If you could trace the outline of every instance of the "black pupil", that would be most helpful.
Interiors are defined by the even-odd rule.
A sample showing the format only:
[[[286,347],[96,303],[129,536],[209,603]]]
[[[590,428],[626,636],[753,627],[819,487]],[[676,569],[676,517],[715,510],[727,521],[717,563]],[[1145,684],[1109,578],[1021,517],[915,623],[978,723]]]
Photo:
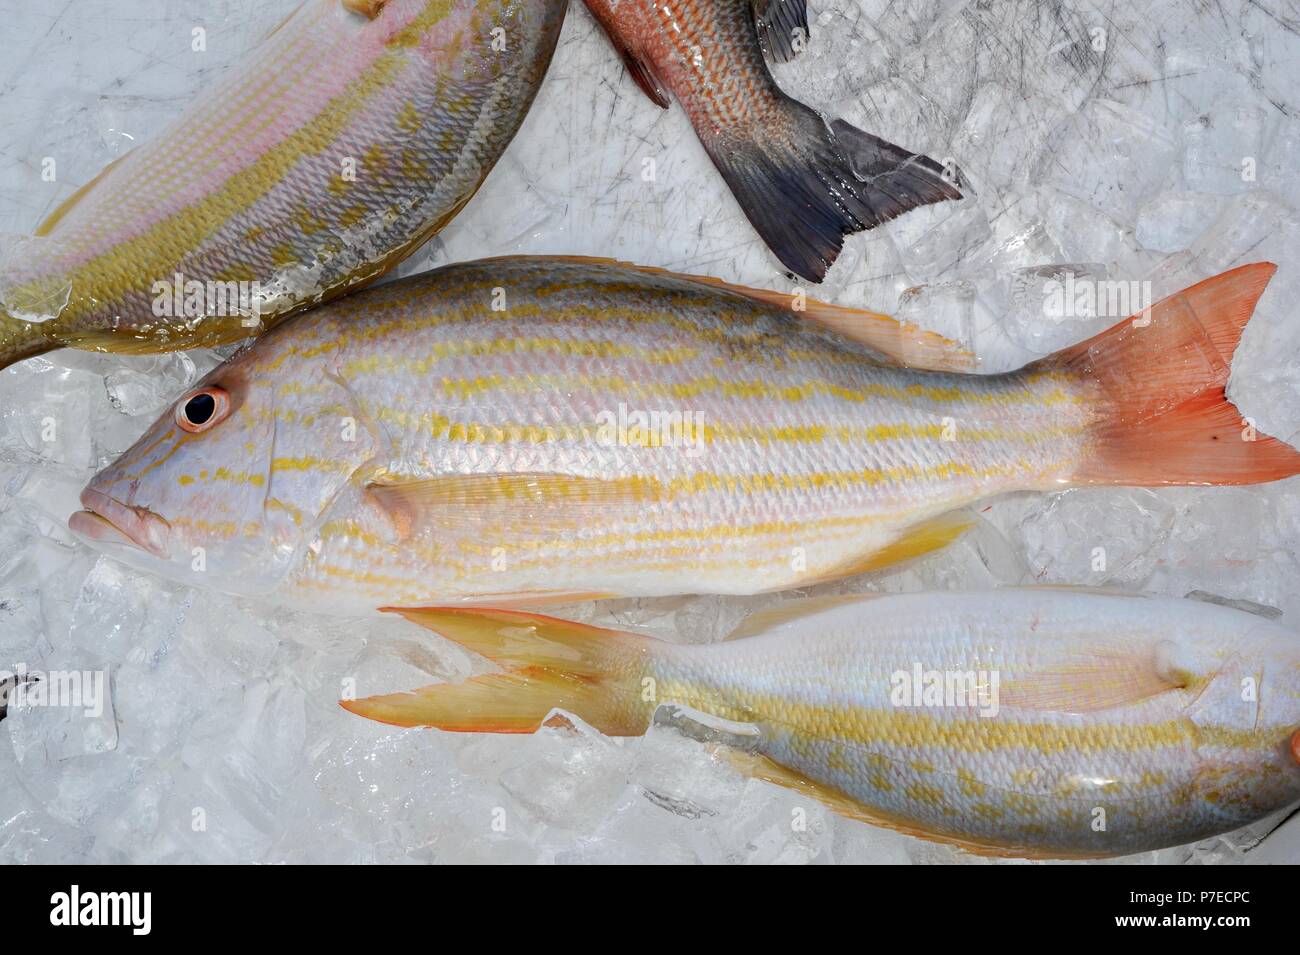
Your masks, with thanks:
[[[184,407],[184,413],[190,424],[201,425],[207,422],[212,416],[215,410],[215,400],[209,393],[199,393],[190,398]]]

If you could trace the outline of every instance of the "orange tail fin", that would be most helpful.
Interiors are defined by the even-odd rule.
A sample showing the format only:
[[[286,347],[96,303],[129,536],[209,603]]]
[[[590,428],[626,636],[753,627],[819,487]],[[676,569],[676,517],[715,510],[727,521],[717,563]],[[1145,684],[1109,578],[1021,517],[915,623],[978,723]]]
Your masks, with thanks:
[[[1300,452],[1279,440],[1256,431],[1226,396],[1232,356],[1257,302],[1277,267],[1269,262],[1239,267],[1189,287],[1086,341],[1035,363],[1031,368],[1069,370],[1098,384],[1105,412],[1095,433],[1092,451],[1071,480],[1076,484],[1171,485],[1228,485],[1262,483],[1300,473]]]
[[[581,624],[543,615],[510,610],[465,608],[385,608],[485,656],[506,668],[506,672],[480,675],[460,684],[436,684],[412,691],[340,702],[345,709],[373,720],[399,726],[425,726],[460,732],[533,733],[555,707],[573,713],[608,735],[638,735],[644,732],[653,706],[642,698],[642,680],[650,671],[657,641],[639,635]]]

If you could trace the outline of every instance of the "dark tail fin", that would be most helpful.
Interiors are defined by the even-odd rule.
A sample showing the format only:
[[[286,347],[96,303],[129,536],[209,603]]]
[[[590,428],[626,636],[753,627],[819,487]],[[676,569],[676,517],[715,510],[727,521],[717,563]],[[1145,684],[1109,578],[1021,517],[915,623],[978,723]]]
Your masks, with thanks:
[[[786,267],[810,281],[819,282],[839,254],[844,236],[873,228],[918,206],[960,197],[958,173],[926,157],[875,137],[839,120],[828,125],[821,115],[799,102],[784,96],[781,106],[787,117],[778,128],[760,130],[757,136],[739,141],[730,136],[702,137],[705,146],[754,228]]]
[[[756,28],[760,46],[767,57],[778,62],[788,62],[794,59],[810,39],[806,5],[806,0],[752,0]]]
[[[30,357],[42,354],[59,347],[58,343],[52,340],[41,323],[34,323],[15,318],[0,310],[0,369]]]
[[[1276,266],[1260,263],[1239,267],[1203,281],[1161,301],[1091,339],[1050,356],[1028,367],[1065,370],[1096,382],[1106,411],[1097,427],[1091,454],[1072,478],[1074,483],[1136,485],[1231,485],[1265,483],[1300,473],[1300,451],[1255,429],[1226,396],[1232,357],[1243,331]]]

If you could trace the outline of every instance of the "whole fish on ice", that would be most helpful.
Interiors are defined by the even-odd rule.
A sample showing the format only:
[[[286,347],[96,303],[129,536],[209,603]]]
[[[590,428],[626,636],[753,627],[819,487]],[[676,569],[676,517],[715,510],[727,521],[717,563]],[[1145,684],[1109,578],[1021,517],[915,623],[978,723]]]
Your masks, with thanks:
[[[475,192],[517,131],[540,85],[564,21],[565,0],[307,0],[237,67],[150,141],[121,157],[59,207],[9,261],[0,262],[0,367],[60,347],[123,352],[152,352],[218,344],[249,337],[285,316],[380,276],[447,224]]]
[[[872,228],[921,205],[961,197],[959,172],[951,163],[944,165],[837,120],[829,123],[821,114],[784,93],[769,72],[764,53],[782,62],[793,57],[809,38],[805,0],[585,0],[621,54],[631,77],[656,104],[667,109],[671,91],[685,110],[701,142],[756,231],[787,269],[811,281],[820,281],[838,255],[845,236]]]
[[[987,592],[947,592],[800,600],[750,618],[732,640],[710,645],[682,645],[515,611],[456,609],[405,610],[403,615],[498,662],[506,672],[341,704],[353,712],[388,723],[463,731],[532,732],[558,707],[613,735],[639,735],[660,704],[678,704],[729,722],[740,751],[726,751],[743,771],[805,793],[850,816],[986,854],[1076,857],[1117,855],[1191,842],[1234,829],[1300,801],[1300,638],[1254,614],[1196,601],[1054,588],[1014,588]]]
[[[1274,267],[1253,264],[1207,280],[1090,340],[1009,374],[975,375],[949,370],[970,359],[948,342],[880,316],[782,295],[600,260],[518,257],[457,264],[341,299],[282,324],[188,390],[122,457],[91,480],[70,525],[85,538],[144,569],[230,592],[263,595],[322,612],[365,613],[383,605],[535,605],[598,595],[745,594],[785,589],[857,573],[944,546],[970,523],[953,510],[999,493],[1087,484],[1239,484],[1274,480],[1300,472],[1300,452],[1245,425],[1224,391],[1236,342]]]

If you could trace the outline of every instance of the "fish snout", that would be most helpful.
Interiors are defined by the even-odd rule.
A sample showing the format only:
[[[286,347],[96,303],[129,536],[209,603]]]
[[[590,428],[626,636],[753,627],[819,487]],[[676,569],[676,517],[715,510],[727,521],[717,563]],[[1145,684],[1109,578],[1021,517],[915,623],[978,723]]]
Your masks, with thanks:
[[[84,510],[75,513],[69,518],[68,526],[73,533],[95,542],[124,544],[136,547],[164,560],[168,555],[170,525],[164,518],[145,507],[127,505],[101,492],[87,487],[79,497]]]

